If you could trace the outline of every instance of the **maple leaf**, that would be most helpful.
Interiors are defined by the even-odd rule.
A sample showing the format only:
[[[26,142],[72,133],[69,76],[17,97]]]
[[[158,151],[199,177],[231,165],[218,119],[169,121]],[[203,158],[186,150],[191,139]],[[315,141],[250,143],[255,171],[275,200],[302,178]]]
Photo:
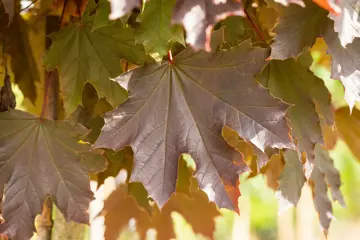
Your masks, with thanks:
[[[201,233],[207,236],[211,236],[215,228],[215,223],[214,218],[220,214],[215,204],[209,201],[207,195],[203,192],[199,190],[196,180],[192,175],[194,168],[191,163],[192,159],[185,154],[180,157],[178,172],[178,177],[176,185],[176,191],[165,204],[161,211],[156,205],[150,206],[148,196],[142,185],[138,183],[120,184],[117,188],[108,198],[104,203],[104,207],[101,214],[105,217],[105,226],[106,224],[105,235],[105,239],[116,239],[120,232],[128,223],[131,218],[137,219],[137,231],[143,239],[146,235],[146,231],[150,228],[155,228],[157,232],[157,239],[170,239],[175,237],[173,226],[171,219],[171,213],[176,211],[182,214],[192,225],[195,232]]]
[[[225,125],[222,129],[222,135],[226,142],[235,149],[241,153],[243,158],[242,160],[246,162],[252,172],[249,176],[250,177],[257,175],[262,167],[265,166],[269,159],[264,152],[263,152],[254,146],[250,143],[240,138],[237,133]],[[242,161],[237,164],[241,165]]]
[[[339,79],[344,86],[345,90],[345,99],[349,105],[350,109],[353,109],[356,101],[360,101],[360,62],[359,64],[360,56],[360,39],[355,39],[352,43],[347,45],[346,48],[342,47],[339,39],[334,31],[330,25],[324,36],[325,41],[328,46],[328,51],[332,56],[331,77],[335,79]]]
[[[141,46],[135,44],[135,33],[133,29],[124,27],[120,22],[115,22],[114,24],[91,31],[93,23],[94,17],[84,14],[81,22],[72,24],[58,32],[51,35],[53,42],[45,60],[45,65],[47,69],[51,69],[58,68],[60,76],[60,83],[61,89],[64,95],[64,101],[65,109],[70,113],[74,111],[77,106],[81,104],[81,93],[86,82],[91,83],[97,91],[100,98],[106,97],[107,101],[114,106],[120,104],[126,97],[127,93],[120,85],[109,79],[119,75],[122,71],[120,64],[120,59],[124,58],[131,62],[141,65],[145,61],[149,61],[149,57],[146,56]]]
[[[313,196],[315,208],[319,215],[320,224],[326,236],[330,225],[331,220],[333,219],[332,210],[332,205],[327,193],[328,185],[330,185],[331,190],[333,198],[339,202],[343,206],[345,206],[344,200],[339,188],[341,184],[339,175],[338,171],[334,168],[333,163],[326,149],[324,149],[319,143],[315,147],[315,165],[309,180],[311,187],[312,185]]]
[[[49,195],[58,208],[63,212],[67,221],[71,220],[87,224],[89,218],[87,213],[88,205],[92,198],[92,192],[90,191],[88,175],[85,168],[79,161],[83,158],[82,154],[88,151],[90,145],[78,143],[79,138],[87,133],[86,129],[79,125],[74,126],[65,121],[54,121],[38,118],[25,112],[14,110],[0,113],[0,122],[3,127],[0,131],[0,143],[2,147],[0,155],[0,189],[5,186],[5,200],[3,204],[3,213],[6,223],[0,226],[0,231],[8,235],[13,239],[30,239],[34,230],[34,217],[41,212],[44,200]]]
[[[360,131],[359,125],[360,119],[360,111],[355,108],[354,108],[352,113],[350,115],[350,112],[348,108],[344,107],[337,110],[336,109],[335,115],[335,119],[337,130],[342,139],[343,139],[358,161],[360,161],[359,141]]]
[[[269,161],[262,171],[262,172],[266,178],[266,180],[267,186],[271,188],[276,191],[279,187],[279,183],[278,179],[279,179],[281,174],[284,170],[285,161],[282,153],[278,153],[280,154],[276,154],[272,155]]]
[[[274,41],[271,45],[271,58],[283,60],[292,57],[297,57],[303,50],[306,46],[312,46],[327,26],[328,22],[327,15],[328,13],[309,0],[305,0],[306,7],[304,8],[293,4],[287,7],[277,5],[276,7],[279,11],[279,22],[275,29],[275,36]]]
[[[139,15],[138,19],[140,23],[141,23],[136,37],[136,41],[144,44],[145,49],[152,57],[158,61],[160,61],[164,55],[166,55],[174,42],[178,42],[185,46],[183,28],[179,25],[171,25],[171,16],[173,8],[175,4],[175,0],[152,0],[146,4],[143,12]]]
[[[95,18],[93,23],[92,30],[93,31],[99,28],[104,27],[111,25],[112,22],[111,21],[109,18],[110,10],[110,5],[109,1],[105,0],[99,0],[95,7],[95,2],[90,2],[89,5],[94,3],[94,7],[92,8],[96,9],[95,14]]]
[[[181,240],[208,240],[212,238],[208,238],[201,234],[196,234],[193,230],[193,228],[190,223],[188,223],[184,217],[180,214],[175,211],[170,214],[173,223],[176,239]]]
[[[323,80],[317,77],[309,70],[312,60],[310,53],[306,51],[296,60],[291,58],[284,61],[276,60],[271,61],[258,77],[258,81],[265,87],[269,89],[271,94],[292,105],[287,112],[292,128],[292,136],[297,139],[300,151],[305,151],[311,163],[313,159],[313,151],[315,143],[323,143],[322,130],[320,124],[320,115],[324,118],[325,122],[329,125],[333,125],[333,116],[330,98],[330,94],[324,84]],[[315,111],[318,110],[319,114]]]
[[[209,201],[207,195],[203,191],[199,190],[198,182],[193,176],[194,171],[196,170],[195,161],[187,154],[182,154],[178,163],[178,176],[176,184],[176,193],[172,194],[170,198],[161,210],[154,218],[154,222],[157,232],[158,239],[171,239],[176,237],[176,228],[171,220],[171,213],[175,211],[179,213],[192,225],[194,232],[202,234],[211,238],[215,228],[215,217],[219,216],[220,214],[215,204]],[[236,200],[240,195],[239,188],[237,188],[238,194]]]
[[[192,192],[190,196],[185,195],[176,193],[172,194],[169,200],[164,206],[161,211],[160,215],[155,218],[154,220],[157,231],[157,235],[158,239],[171,239],[175,237],[175,234],[173,230],[173,223],[171,219],[171,213],[175,211],[181,213],[182,216],[190,223],[194,230],[194,232],[200,233],[211,238],[215,229],[215,223],[214,218],[220,215],[220,214],[215,204],[209,201],[207,195],[201,191],[196,192]]]
[[[128,184],[120,184],[114,192],[106,199],[104,203],[104,207],[101,213],[105,218],[104,222],[106,227],[105,232],[105,239],[112,240],[118,239],[119,234],[123,228],[127,225],[130,219],[132,218],[136,219],[136,229],[142,238],[145,238],[147,229],[149,229],[152,225],[152,220],[148,212],[144,209],[140,207],[135,197],[128,193],[129,189]]]
[[[280,175],[279,180],[279,187],[276,193],[276,197],[278,198],[279,202],[279,212],[281,212],[292,206],[296,206],[300,198],[302,188],[306,180],[303,172],[303,168],[302,163],[297,152],[293,150],[286,150],[284,153],[285,166],[283,171]]]
[[[11,23],[15,13],[15,4],[14,0],[1,0],[2,3],[4,7],[5,13],[9,14],[8,15],[8,25],[9,27]]]
[[[225,18],[230,15],[239,15],[244,16],[242,5],[240,2],[230,0],[220,1],[194,0],[177,0],[172,17],[173,22],[176,23],[183,24],[186,31],[186,42],[188,43],[196,49],[201,49],[205,48],[207,51],[211,51],[210,45],[210,41],[212,25],[218,21]]]
[[[141,5],[141,0],[112,0],[110,1],[111,5],[111,13],[109,17],[110,19],[114,20],[118,18],[122,17],[131,11],[135,8],[139,8]]]
[[[6,44],[5,47],[5,53],[11,56],[11,69],[14,74],[14,81],[19,87],[24,96],[30,100],[34,104],[37,96],[36,92],[35,83],[40,80],[39,74],[36,63],[35,57],[29,42],[29,36],[30,30],[32,26],[28,25],[23,18],[19,14],[13,18],[13,21],[10,28],[4,28],[2,32],[0,29],[0,34],[2,33],[5,37]]]
[[[262,151],[267,147],[291,148],[293,145],[289,138],[287,125],[284,117],[287,106],[278,100],[271,97],[265,89],[255,82],[254,75],[263,68],[268,49],[252,48],[249,40],[229,50],[209,53],[203,51],[196,53],[190,49],[185,50],[174,58],[173,62],[163,62],[159,64],[145,65],[120,76],[117,81],[127,86],[130,95],[128,100],[113,111],[105,114],[105,125],[94,147],[118,150],[129,144],[134,150],[134,165],[131,181],[141,181],[152,197],[161,207],[175,189],[177,162],[180,154],[187,152],[195,159],[197,167],[196,174],[201,189],[208,193],[210,200],[216,202],[219,206],[233,209],[237,202],[233,203],[226,188],[233,189],[236,185],[238,174],[247,169],[243,161],[240,167],[241,155],[227,145],[221,136],[221,128],[226,125],[233,129],[244,139],[249,141]]]
[[[359,7],[360,1],[356,0],[339,0],[338,3],[342,10],[342,14],[330,14],[329,16],[334,22],[334,28],[337,33],[338,31],[338,36],[340,40],[342,46],[344,47],[353,41],[355,37],[360,37]]]
[[[106,178],[110,176],[115,177],[119,174],[120,170],[123,169],[127,170],[127,172],[131,172],[133,164],[133,156],[131,148],[127,147],[126,146],[123,150],[115,153],[114,152],[110,150],[106,150],[104,156],[107,159],[108,165],[107,169],[97,174],[97,180],[99,185],[103,184]],[[129,180],[130,175],[128,175],[128,179],[126,180]]]

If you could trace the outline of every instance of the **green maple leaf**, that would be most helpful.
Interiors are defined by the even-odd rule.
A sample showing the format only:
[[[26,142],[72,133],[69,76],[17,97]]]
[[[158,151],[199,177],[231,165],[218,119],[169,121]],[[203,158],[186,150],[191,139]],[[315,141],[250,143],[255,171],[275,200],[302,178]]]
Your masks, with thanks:
[[[78,143],[79,139],[89,131],[80,125],[72,125],[65,121],[54,121],[38,118],[25,112],[16,110],[0,113],[0,125],[7,126],[0,129],[0,142],[1,146],[0,155],[0,189],[3,190],[5,183],[5,200],[3,204],[3,216],[7,223],[0,225],[0,232],[7,234],[11,239],[18,240],[29,239],[35,230],[34,221],[36,215],[41,213],[44,200],[49,195],[68,221],[72,220],[77,222],[86,223],[90,220],[87,212],[89,203],[92,199],[92,193],[90,189],[87,168],[79,162],[90,156],[90,162],[97,164],[88,151],[90,145]],[[89,164],[87,167],[100,167]]]
[[[166,55],[169,50],[174,42],[178,42],[185,46],[183,28],[179,25],[171,25],[171,19],[172,11],[175,4],[175,0],[154,0],[145,4],[145,8],[143,12],[139,15],[138,19],[141,24],[136,37],[136,41],[143,43],[146,51],[156,60],[160,61],[164,55]]]
[[[77,106],[81,104],[81,93],[86,82],[91,83],[97,91],[100,98],[106,97],[107,101],[114,107],[123,102],[127,95],[126,91],[118,84],[110,79],[120,75],[122,71],[119,59],[124,58],[133,63],[140,65],[149,60],[149,56],[146,56],[141,46],[135,44],[135,33],[133,29],[124,27],[120,22],[116,22],[108,26],[97,28],[91,32],[95,16],[84,15],[81,22],[72,24],[62,30],[51,35],[53,42],[45,60],[45,65],[47,69],[51,69],[58,68],[60,76],[60,83],[61,89],[64,95],[64,101],[65,109],[70,113],[74,111]]]
[[[328,22],[327,16],[328,12],[318,6],[310,0],[305,0],[306,7],[304,8],[300,6],[292,4],[287,7],[279,5],[275,6],[279,11],[279,22],[275,29],[275,33],[276,33],[274,41],[271,45],[271,58],[283,60],[292,57],[297,57],[302,52],[305,47],[311,47],[315,42],[317,37],[320,37],[322,32],[326,29]]]
[[[328,151],[319,144],[315,145],[315,165],[312,173],[309,180],[312,186],[314,204],[316,210],[319,214],[320,225],[326,235],[329,228],[332,218],[333,220],[332,209],[332,204],[327,193],[329,185],[332,193],[333,199],[339,202],[343,206],[345,206],[344,200],[341,192],[340,191],[340,184],[341,186],[340,176],[338,170],[333,166],[333,162],[329,155]]]
[[[225,27],[224,30],[224,41],[227,46],[228,44],[230,48],[237,45],[241,42],[245,40],[250,38],[255,40],[257,36],[253,29],[249,20],[243,17],[239,16],[230,16],[225,19],[219,22],[214,28],[216,30],[220,29],[221,27]]]
[[[279,201],[279,212],[281,212],[292,206],[296,206],[300,198],[302,188],[306,180],[303,171],[303,167],[297,152],[293,150],[286,150],[284,154],[285,166],[283,171],[279,177],[279,186],[276,195]]]
[[[323,143],[322,130],[320,126],[320,119],[324,118],[326,124],[333,125],[333,115],[330,97],[330,94],[327,89],[322,80],[314,75],[309,69],[312,62],[311,56],[307,50],[296,60],[291,58],[284,61],[276,60],[271,61],[258,77],[258,81],[264,86],[269,89],[271,94],[292,105],[288,110],[287,115],[291,123],[293,137],[297,139],[300,151],[305,151],[308,159],[312,162],[314,146],[317,143]]]
[[[195,175],[201,189],[207,193],[211,201],[215,201],[221,207],[236,209],[237,198],[232,197],[237,188],[238,174],[247,169],[240,154],[224,141],[221,134],[222,126],[227,125],[233,129],[244,139],[250,141],[258,148],[263,150],[267,147],[289,148],[293,146],[289,138],[285,115],[286,105],[270,96],[268,91],[254,81],[255,75],[264,67],[268,49],[252,48],[249,39],[238,46],[225,51],[209,53],[202,51],[196,53],[189,48],[175,57],[173,62],[166,61],[159,64],[146,65],[120,76],[117,80],[125,85],[130,93],[128,100],[113,111],[105,114],[105,125],[94,146],[119,150],[129,144],[134,150],[134,165],[130,180],[142,182],[152,198],[161,206],[167,201],[171,193],[175,191],[178,161],[180,155],[187,152],[194,158],[197,168]]]

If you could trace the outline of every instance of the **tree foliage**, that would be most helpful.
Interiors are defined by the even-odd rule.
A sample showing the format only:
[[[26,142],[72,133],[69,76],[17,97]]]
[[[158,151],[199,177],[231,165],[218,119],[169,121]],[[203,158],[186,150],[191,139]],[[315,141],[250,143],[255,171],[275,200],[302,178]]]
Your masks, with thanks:
[[[346,206],[340,191],[340,176],[328,153],[337,139],[343,139],[360,160],[359,112],[355,103],[360,100],[360,28],[358,0],[340,0],[335,3],[331,0],[245,0],[241,1],[179,0],[151,0],[145,1],[123,0],[70,0],[36,1],[24,8],[21,0],[1,0],[0,4],[1,76],[4,82],[0,95],[0,200],[3,194],[2,215],[6,222],[0,225],[0,231],[12,239],[29,239],[35,230],[34,218],[41,213],[44,201],[49,197],[67,219],[85,224],[89,221],[88,208],[93,195],[90,189],[90,177],[102,185],[107,177],[116,177],[121,169],[129,171],[129,176],[108,198],[100,215],[105,216],[105,239],[116,239],[131,218],[136,219],[139,235],[144,238],[148,229],[155,228],[159,239],[175,238],[176,230],[172,226],[173,211],[180,213],[196,232],[208,237],[213,235],[214,219],[219,213],[219,208],[227,208],[239,212],[239,175],[250,170],[250,177],[260,174],[265,175],[279,200],[280,210],[298,203],[304,183],[312,187],[315,208],[319,215],[320,224],[326,234],[332,218],[332,200]],[[348,107],[337,109],[331,104],[331,95],[321,78],[315,75],[311,69],[313,62],[310,49],[320,37],[327,44],[327,54],[331,55],[331,77],[343,83]],[[15,85],[24,99],[17,103],[19,93],[15,94]],[[333,198],[328,198],[328,189]]]

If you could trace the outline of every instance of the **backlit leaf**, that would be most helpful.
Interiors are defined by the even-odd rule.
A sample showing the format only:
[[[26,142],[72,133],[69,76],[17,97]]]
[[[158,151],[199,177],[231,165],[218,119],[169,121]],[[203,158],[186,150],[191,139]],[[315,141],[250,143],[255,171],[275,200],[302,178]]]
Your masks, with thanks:
[[[332,204],[328,197],[327,190],[329,186],[334,200],[339,202],[343,206],[345,206],[344,200],[341,192],[340,191],[340,187],[341,183],[339,173],[333,166],[333,162],[328,153],[326,149],[319,144],[317,144],[315,148],[315,165],[312,173],[309,180],[311,187],[312,185],[313,197],[316,211],[319,213],[319,218],[321,227],[326,235],[330,225],[331,220],[333,219]]]
[[[284,154],[285,165],[284,169],[279,178],[279,187],[277,191],[276,195],[279,201],[279,212],[281,212],[292,206],[296,206],[300,198],[302,188],[306,180],[304,175],[302,163],[297,152],[293,150],[286,150]]]
[[[288,128],[284,117],[287,106],[269,95],[267,90],[255,82],[254,75],[263,68],[268,49],[252,48],[249,40],[227,51],[220,51],[213,53],[202,52],[195,53],[190,49],[185,50],[174,58],[172,63],[167,61],[138,68],[120,76],[117,80],[125,85],[130,93],[128,100],[113,111],[105,114],[105,125],[95,145],[99,148],[103,147],[118,150],[129,144],[134,150],[134,165],[131,180],[142,182],[152,198],[161,206],[165,203],[175,188],[178,160],[181,153],[189,153],[195,160],[197,167],[195,175],[199,182],[200,188],[208,194],[210,200],[216,202],[218,206],[235,209],[236,204],[229,195],[237,183],[239,173],[247,170],[246,164],[241,161],[241,155],[230,147],[221,137],[221,128],[226,125],[233,129],[243,138],[262,150],[268,147],[289,148],[294,147],[288,135]]]
[[[333,198],[334,201],[339,201],[340,205],[345,206],[345,203],[342,194],[340,190],[341,182],[339,171],[335,168],[333,164],[333,160],[330,157],[328,152],[325,147],[323,147],[319,144],[317,144],[315,148],[315,159],[317,166],[322,173],[324,173],[327,184],[331,191]]]
[[[58,68],[60,76],[60,83],[64,96],[65,108],[69,114],[74,111],[77,106],[81,104],[81,93],[86,82],[90,83],[94,86],[98,93],[99,98],[106,97],[108,102],[115,106],[124,101],[127,95],[125,90],[119,84],[109,79],[119,75],[122,71],[120,64],[120,59],[124,58],[137,64],[141,64],[145,61],[149,60],[140,46],[135,44],[135,34],[133,29],[124,27],[118,22],[108,26],[91,31],[94,16],[90,16],[84,15],[81,23],[74,23],[58,32],[51,35],[53,42],[45,61],[47,69],[51,69]]]
[[[336,33],[330,28],[330,26],[324,37],[327,45],[328,45],[328,53],[330,53],[332,57],[331,78],[340,80],[344,86],[345,90],[345,99],[349,105],[351,110],[354,106],[356,101],[360,101],[360,43],[360,39],[355,39],[352,43],[347,45],[346,48],[342,47],[338,37]]]
[[[36,92],[35,83],[39,82],[40,78],[36,63],[35,57],[31,48],[29,36],[30,31],[35,25],[29,25],[19,14],[13,18],[13,22],[9,28],[0,29],[0,34],[3,34],[5,37],[5,52],[10,56],[11,62],[11,69],[14,74],[14,82],[18,85],[24,96],[30,100],[34,105],[36,98]]]
[[[319,37],[322,32],[326,28],[328,21],[327,16],[328,12],[320,8],[309,0],[305,0],[306,8],[293,4],[286,7],[278,5],[276,7],[279,11],[279,22],[275,29],[275,36],[274,43],[271,44],[271,58],[283,60],[292,57],[297,57],[302,52],[305,47],[311,47],[315,42],[317,37]]]
[[[120,170],[123,169],[127,170],[127,172],[131,172],[133,164],[133,156],[131,148],[127,147],[124,148],[124,149],[116,153],[111,150],[106,149],[105,152],[104,156],[107,160],[108,164],[108,167],[102,172],[98,173],[97,177],[98,183],[99,185],[103,184],[105,179],[110,176],[115,177],[119,174]],[[129,180],[130,175],[128,175],[128,179],[126,180]]]
[[[176,23],[183,24],[186,31],[186,42],[188,43],[196,49],[201,49],[205,48],[206,50],[210,51],[210,41],[212,25],[218,21],[230,15],[239,15],[243,16],[243,10],[241,2],[231,0],[219,1],[190,0],[177,0],[174,11],[172,17],[173,22]]]
[[[215,217],[219,216],[220,214],[215,204],[209,201],[207,195],[203,191],[199,190],[198,184],[195,178],[192,176],[196,167],[191,165],[195,162],[189,155],[183,154],[179,162],[178,177],[176,187],[176,193],[172,194],[170,198],[159,213],[154,218],[154,222],[156,227],[158,239],[171,239],[177,236],[176,228],[171,220],[171,215],[174,211],[180,213],[184,218],[192,227],[195,233],[200,233],[203,235],[211,238],[215,229]],[[237,189],[238,194],[236,200],[240,194],[239,189]]]
[[[264,152],[263,152],[254,146],[250,143],[240,138],[237,133],[233,130],[226,126],[222,128],[222,135],[225,140],[230,146],[234,148],[242,154],[243,161],[245,161],[250,168],[252,172],[249,177],[255,176],[259,173],[261,168],[266,164],[269,159]],[[240,165],[242,161],[238,163]]]
[[[139,15],[138,19],[141,23],[136,37],[136,41],[144,44],[145,50],[155,59],[159,61],[161,60],[163,56],[167,54],[171,47],[172,43],[178,42],[185,46],[183,28],[179,25],[171,25],[171,17],[173,8],[175,5],[175,0],[153,0],[145,4],[145,8],[143,12]]]
[[[338,35],[342,46],[344,47],[349,44],[353,41],[355,37],[360,37],[360,23],[359,18],[360,4],[360,0],[341,0],[337,2],[342,10],[341,14],[330,14],[329,17],[334,20],[334,28]]]
[[[200,234],[195,234],[193,230],[191,225],[178,213],[177,212],[173,212],[172,211],[171,216],[173,223],[177,240],[204,240],[209,239]]]
[[[196,192],[192,192],[191,196],[176,193],[171,196],[169,200],[164,206],[161,211],[161,215],[156,218],[155,226],[156,225],[158,239],[171,239],[175,237],[175,234],[173,228],[173,223],[171,217],[171,212],[177,212],[181,214],[191,225],[195,233],[200,233],[211,238],[215,229],[215,217],[221,215],[213,202],[209,202],[208,198],[205,193],[201,191]]]
[[[312,62],[311,56],[307,50],[296,60],[291,58],[284,61],[276,60],[271,61],[258,77],[258,81],[265,87],[269,89],[271,94],[292,105],[287,112],[292,128],[292,136],[298,140],[299,149],[306,152],[308,158],[312,163],[313,157],[313,151],[315,143],[323,143],[322,130],[320,124],[320,116],[322,116],[327,124],[333,125],[333,116],[330,98],[330,94],[321,79],[315,76],[309,69]],[[319,114],[315,111],[318,110]]]
[[[0,143],[1,147],[0,158],[0,188],[5,186],[5,200],[3,204],[3,215],[6,223],[0,226],[0,231],[5,233],[15,240],[30,239],[34,230],[34,217],[41,212],[43,202],[48,194],[69,222],[71,220],[87,224],[89,218],[87,211],[89,203],[92,199],[92,193],[90,189],[88,176],[84,166],[79,162],[88,149],[90,145],[78,143],[79,138],[87,133],[86,129],[79,125],[72,125],[65,121],[54,122],[46,119],[40,119],[28,113],[15,110],[13,111],[0,113],[0,124],[5,127],[0,128]]]
[[[136,220],[136,229],[142,238],[144,238],[146,234],[147,229],[152,226],[152,220],[148,212],[139,206],[135,198],[128,194],[128,184],[120,184],[114,192],[106,199],[104,203],[104,207],[101,214],[104,215],[105,219],[104,223],[106,227],[105,234],[105,239],[110,240],[114,240],[118,239],[119,234],[127,225],[130,219],[133,218]]]
[[[360,147],[359,149],[360,143],[360,111],[355,108],[350,116],[349,109],[344,107],[344,108],[339,109],[335,112],[335,116],[336,126],[339,133],[341,137],[346,143],[359,162],[360,160]]]
[[[266,182],[268,186],[274,190],[277,190],[279,187],[279,183],[278,179],[279,179],[281,174],[284,170],[285,162],[283,154],[274,154],[270,159],[269,161],[262,171],[266,178]]]

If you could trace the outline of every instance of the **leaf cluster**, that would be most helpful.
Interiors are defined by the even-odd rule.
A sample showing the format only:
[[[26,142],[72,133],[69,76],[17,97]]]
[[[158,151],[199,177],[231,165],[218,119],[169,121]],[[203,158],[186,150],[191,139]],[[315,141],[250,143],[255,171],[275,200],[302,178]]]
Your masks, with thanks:
[[[107,199],[101,214],[105,216],[105,239],[116,239],[130,218],[136,218],[139,234],[143,238],[149,228],[156,228],[159,240],[174,237],[170,212],[177,211],[190,223],[195,231],[209,237],[213,235],[214,219],[219,213],[218,208],[227,208],[238,212],[239,175],[250,170],[250,177],[264,173],[279,200],[280,210],[297,204],[304,184],[310,184],[321,225],[326,235],[332,218],[332,203],[328,196],[328,189],[332,194],[332,199],[345,206],[340,190],[341,180],[328,151],[333,148],[337,139],[343,139],[359,159],[359,112],[355,103],[360,100],[360,22],[354,16],[359,16],[358,1],[304,0],[205,1],[201,0],[158,0],[140,1],[127,0],[97,1],[56,0],[52,2],[40,0],[27,9],[20,9],[20,0],[2,0],[0,7],[0,34],[4,85],[1,90],[0,107],[0,196],[4,195],[2,213],[6,222],[0,225],[0,230],[12,239],[29,239],[35,229],[34,217],[41,212],[44,201],[49,197],[64,215],[66,220],[87,223],[89,219],[87,210],[93,197],[89,184],[89,179],[96,180],[100,186],[109,177],[116,177],[121,169],[128,170],[128,176]],[[345,89],[345,97],[348,107],[336,109],[331,103],[331,96],[322,79],[313,73],[311,48],[320,37],[328,48],[321,54],[331,56],[331,78],[341,81]],[[15,90],[11,88],[10,77],[25,100],[15,103]],[[57,121],[46,117],[46,111],[50,106],[56,113]]]

